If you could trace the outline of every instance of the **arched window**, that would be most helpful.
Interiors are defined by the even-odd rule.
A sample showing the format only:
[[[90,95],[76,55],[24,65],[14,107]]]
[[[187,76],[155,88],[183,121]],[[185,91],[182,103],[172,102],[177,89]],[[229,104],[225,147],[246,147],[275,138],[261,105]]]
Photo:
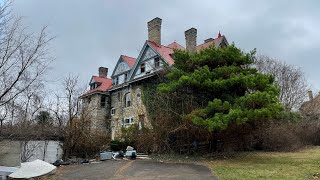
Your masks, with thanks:
[[[131,105],[131,93],[127,93],[126,95],[125,93],[124,104],[125,102],[125,107],[130,107]]]

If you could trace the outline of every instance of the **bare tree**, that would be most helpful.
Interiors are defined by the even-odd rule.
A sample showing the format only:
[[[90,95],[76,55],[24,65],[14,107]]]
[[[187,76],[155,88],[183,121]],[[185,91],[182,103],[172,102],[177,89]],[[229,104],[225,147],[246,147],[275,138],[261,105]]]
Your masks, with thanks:
[[[308,87],[305,77],[304,72],[299,68],[292,65],[287,64],[276,59],[263,55],[258,55],[255,60],[255,65],[258,71],[264,74],[268,74],[272,75],[275,79],[275,85],[280,86],[280,91],[279,100],[283,103],[285,110],[289,111],[296,110],[299,108],[306,98],[306,94]]]
[[[79,116],[80,110],[80,101],[79,97],[82,92],[80,87],[79,89],[79,85],[78,78],[79,77],[70,75],[69,76],[65,78],[62,84],[62,87],[64,90],[61,96],[57,96],[58,105],[59,103],[59,108],[56,109],[56,113],[57,118],[65,117],[66,125],[65,129],[64,136],[66,140],[63,145],[64,153],[64,157],[68,157],[70,152],[74,147],[76,143],[73,131],[74,129],[74,122],[77,118]],[[62,120],[58,118],[59,122]]]
[[[3,106],[12,101],[32,86],[40,82],[50,62],[53,60],[49,52],[49,42],[53,39],[47,35],[47,27],[43,27],[38,35],[34,35],[33,33],[29,33],[26,27],[22,25],[22,19],[13,16],[10,9],[12,4],[12,1],[6,1],[0,5],[0,88],[0,106]]]

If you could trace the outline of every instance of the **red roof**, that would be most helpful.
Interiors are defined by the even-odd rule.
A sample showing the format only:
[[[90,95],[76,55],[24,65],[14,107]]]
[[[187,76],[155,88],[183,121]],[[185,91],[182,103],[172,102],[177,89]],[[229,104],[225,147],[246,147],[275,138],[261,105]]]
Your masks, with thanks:
[[[147,40],[148,44],[155,50],[164,58],[165,58],[170,65],[174,64],[174,61],[172,57],[173,51],[173,49],[182,49],[184,50],[185,48],[176,42],[174,42],[166,46],[160,45],[162,46],[157,45],[155,42]],[[224,36],[218,35],[218,38],[212,40],[212,41],[198,45],[196,48],[197,48],[197,51],[199,51],[202,49],[207,48],[214,43],[214,44],[216,47],[220,45]]]
[[[166,46],[173,49],[175,49],[185,50],[185,48],[183,46],[176,42],[174,42]]]
[[[202,49],[207,48],[214,43],[215,47],[219,46],[224,36],[221,36],[220,31],[219,33],[220,35],[218,35],[218,38],[216,38],[212,41],[205,43],[201,44],[196,47],[197,51],[200,51]]]
[[[123,55],[121,55],[122,58],[129,66],[131,69],[134,65],[136,60],[135,58]]]
[[[92,76],[93,81],[96,82],[100,83],[100,85],[96,88],[90,90],[84,93],[82,96],[95,92],[99,91],[101,92],[105,92],[110,89],[112,88],[112,79],[108,78],[105,78],[96,76]]]
[[[170,65],[174,64],[174,61],[172,57],[170,56],[174,53],[172,48],[165,46],[162,45],[160,46],[155,43],[156,42],[150,41],[149,40],[147,41],[149,45],[161,55]]]

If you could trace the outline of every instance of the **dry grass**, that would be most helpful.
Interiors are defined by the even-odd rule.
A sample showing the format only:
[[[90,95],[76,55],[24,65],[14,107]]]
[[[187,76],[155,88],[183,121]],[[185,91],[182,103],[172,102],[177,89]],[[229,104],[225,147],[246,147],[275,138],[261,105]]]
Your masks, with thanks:
[[[212,169],[214,174],[220,177],[221,180],[225,179],[230,180],[235,179],[239,180],[240,179],[285,179],[316,179],[320,178],[320,146],[315,147],[311,147],[295,152],[249,152],[239,153],[236,157],[217,160],[210,160],[207,162],[210,168]]]

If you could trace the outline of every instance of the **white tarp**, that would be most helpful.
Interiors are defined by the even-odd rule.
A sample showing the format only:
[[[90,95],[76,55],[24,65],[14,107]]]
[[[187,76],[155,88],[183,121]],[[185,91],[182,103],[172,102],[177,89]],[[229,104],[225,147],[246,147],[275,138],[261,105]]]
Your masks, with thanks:
[[[36,177],[40,176],[45,175],[55,170],[57,168],[53,165],[48,163],[38,159],[31,162],[21,163],[21,167],[16,171],[8,176],[11,178],[29,178]]]

